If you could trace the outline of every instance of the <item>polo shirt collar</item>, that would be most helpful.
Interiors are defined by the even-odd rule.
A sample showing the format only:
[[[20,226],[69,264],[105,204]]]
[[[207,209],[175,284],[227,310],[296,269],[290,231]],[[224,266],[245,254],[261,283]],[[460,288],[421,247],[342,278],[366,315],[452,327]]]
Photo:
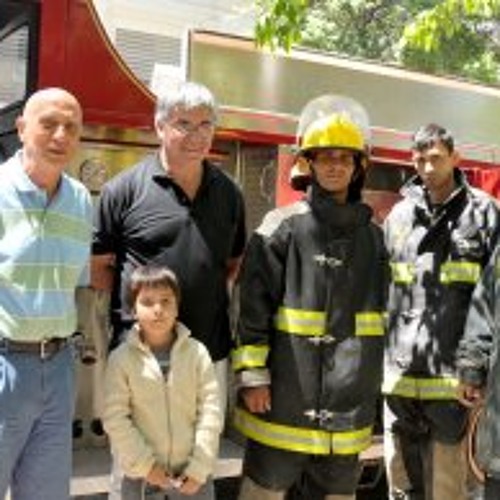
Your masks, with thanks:
[[[46,192],[34,183],[25,171],[23,167],[22,159],[23,151],[19,149],[8,162],[3,166],[10,169],[15,189],[20,192],[35,193],[39,195],[41,194],[45,197],[47,196]],[[56,199],[60,195],[62,191],[66,189],[66,185],[67,181],[66,176],[63,172],[60,179],[58,190],[55,195]]]
[[[32,181],[23,168],[22,159],[23,154],[22,150],[18,150],[6,163],[3,168],[7,168],[12,179],[15,189],[21,192],[37,192],[41,191],[39,187]]]
[[[150,166],[152,177],[168,181],[171,185],[172,184],[178,185],[167,174],[161,162],[159,153],[157,151],[151,159]],[[215,167],[208,162],[205,158],[202,162],[202,168],[203,170],[202,177],[199,189],[199,192],[203,191],[216,177]]]

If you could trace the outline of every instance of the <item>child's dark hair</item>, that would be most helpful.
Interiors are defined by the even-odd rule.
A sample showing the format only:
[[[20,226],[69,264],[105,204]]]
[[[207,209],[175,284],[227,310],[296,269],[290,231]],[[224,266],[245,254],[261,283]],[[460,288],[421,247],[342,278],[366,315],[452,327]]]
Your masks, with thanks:
[[[450,154],[454,152],[454,139],[451,133],[443,127],[434,123],[430,123],[418,129],[413,136],[413,149],[416,151],[423,152],[439,142],[443,144]]]
[[[127,291],[128,295],[127,297],[129,306],[133,309],[138,294],[143,287],[158,288],[167,288],[172,290],[176,299],[178,306],[180,303],[180,289],[177,278],[174,272],[165,266],[160,266],[148,265],[135,268],[130,277]]]

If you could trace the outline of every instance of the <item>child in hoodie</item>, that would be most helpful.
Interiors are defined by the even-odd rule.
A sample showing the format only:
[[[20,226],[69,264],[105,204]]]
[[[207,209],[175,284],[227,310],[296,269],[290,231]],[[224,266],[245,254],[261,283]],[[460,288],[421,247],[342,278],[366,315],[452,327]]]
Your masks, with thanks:
[[[180,296],[179,288],[174,272],[164,267],[145,266],[136,268],[132,273],[129,284],[129,298],[136,321],[125,342],[110,354],[105,380],[105,406],[103,419],[104,427],[109,436],[113,456],[124,473],[121,483],[121,498],[125,500],[140,500],[144,498],[163,498],[168,492],[168,498],[174,500],[187,497],[198,500],[214,500],[213,485],[210,480],[217,456],[219,437],[223,425],[216,380],[213,365],[207,350],[202,344],[190,336],[188,329],[177,320]]]

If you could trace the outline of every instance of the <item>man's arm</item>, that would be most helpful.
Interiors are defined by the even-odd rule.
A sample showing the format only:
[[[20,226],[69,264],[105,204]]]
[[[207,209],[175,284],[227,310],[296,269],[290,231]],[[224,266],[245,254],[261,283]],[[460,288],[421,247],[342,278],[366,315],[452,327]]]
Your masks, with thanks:
[[[226,267],[226,272],[227,286],[230,294],[233,289],[238,276],[242,260],[242,257],[234,257],[236,258],[231,258],[227,260]]]
[[[92,255],[91,260],[91,287],[97,290],[111,291],[113,287],[115,268],[115,255],[111,253],[99,255]]]
[[[491,354],[493,347],[493,340],[496,336],[498,327],[495,322],[496,293],[497,289],[496,282],[497,269],[500,264],[500,252],[497,250],[486,268],[473,294],[463,336],[457,352],[457,367],[459,372],[461,384],[459,388],[458,397],[461,402],[468,406],[472,406],[482,399],[483,391],[487,380]]]
[[[239,273],[247,241],[245,212],[243,198],[240,192],[238,209],[236,230],[233,242],[231,257],[226,260],[226,280],[228,292],[230,296],[232,295]]]
[[[91,267],[91,287],[97,290],[112,291],[115,276],[116,250],[122,246],[121,236],[122,232],[121,221],[125,196],[121,184],[116,185],[110,181],[102,189],[94,214],[94,226],[92,246]]]
[[[267,361],[274,333],[274,319],[282,300],[285,269],[285,254],[288,243],[286,233],[279,230],[279,219],[274,223],[275,215],[268,214],[259,228],[250,239],[241,268],[239,298],[239,318],[237,328],[237,346],[233,353],[233,367],[236,372],[236,378],[242,400],[250,412],[263,413],[269,411],[272,405],[270,390],[271,379]]]

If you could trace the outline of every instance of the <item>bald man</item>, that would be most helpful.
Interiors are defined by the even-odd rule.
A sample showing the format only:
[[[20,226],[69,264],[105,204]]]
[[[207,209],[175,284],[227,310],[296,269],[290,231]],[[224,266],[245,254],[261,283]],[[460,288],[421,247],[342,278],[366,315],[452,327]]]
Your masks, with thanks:
[[[68,500],[71,469],[71,432],[74,367],[73,347],[70,338],[76,327],[75,287],[87,285],[92,211],[89,193],[83,185],[65,174],[64,169],[74,156],[78,146],[82,124],[82,110],[75,97],[63,89],[51,88],[38,91],[29,98],[16,124],[22,149],[0,166],[0,499],[4,498],[6,491],[10,485],[12,500]]]

